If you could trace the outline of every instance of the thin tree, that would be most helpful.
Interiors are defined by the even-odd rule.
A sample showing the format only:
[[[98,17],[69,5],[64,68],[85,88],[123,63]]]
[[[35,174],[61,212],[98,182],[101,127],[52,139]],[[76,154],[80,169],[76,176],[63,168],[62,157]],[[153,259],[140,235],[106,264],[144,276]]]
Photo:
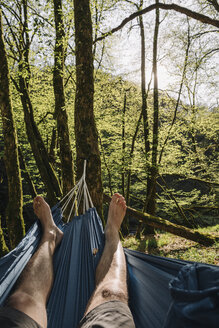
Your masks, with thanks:
[[[146,211],[150,214],[154,215],[156,207],[156,182],[158,169],[157,165],[158,145],[158,133],[159,111],[159,100],[158,87],[157,64],[157,49],[158,43],[159,23],[160,25],[159,18],[159,8],[156,8],[156,13],[155,24],[153,44],[153,74],[154,78],[153,99],[153,128],[152,151],[152,161],[148,178],[147,193],[147,201]],[[158,3],[158,0],[155,1]]]
[[[73,188],[75,182],[74,179],[73,154],[71,148],[69,133],[68,122],[68,117],[65,103],[64,80],[63,82],[64,74],[65,52],[66,51],[65,40],[65,34],[63,17],[62,6],[62,0],[53,0],[54,6],[55,25],[56,33],[56,40],[54,54],[54,64],[53,79],[53,83],[55,98],[55,117],[57,122],[57,126],[60,158],[61,164],[62,183],[63,195],[67,194],[67,192]]]
[[[125,198],[125,159],[126,143],[125,136],[126,130],[125,132],[126,125],[125,127],[126,110],[127,99],[126,90],[124,94],[124,99],[122,115],[122,193]]]

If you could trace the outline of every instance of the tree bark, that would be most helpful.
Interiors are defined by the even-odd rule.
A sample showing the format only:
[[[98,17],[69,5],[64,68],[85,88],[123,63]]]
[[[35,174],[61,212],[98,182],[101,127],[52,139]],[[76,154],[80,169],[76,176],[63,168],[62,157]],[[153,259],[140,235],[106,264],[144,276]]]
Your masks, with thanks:
[[[63,195],[67,194],[73,187],[75,183],[74,176],[73,156],[71,148],[69,133],[68,122],[68,117],[65,104],[65,100],[64,83],[63,79],[64,75],[65,48],[65,35],[63,18],[62,5],[62,0],[53,0],[54,6],[55,25],[56,33],[56,40],[54,54],[54,64],[53,79],[53,83],[55,98],[55,115],[57,122],[58,139],[59,143],[60,155]]]
[[[74,0],[75,32],[76,54],[76,85],[75,108],[75,132],[77,157],[76,161],[77,165],[77,181],[83,173],[83,161],[87,158],[87,184],[93,201],[100,215],[102,215],[102,197],[101,162],[98,144],[98,135],[94,117],[93,104],[94,89],[93,68],[93,61],[92,46],[93,42],[92,35],[92,25],[90,8],[90,4],[89,0]]]
[[[219,238],[190,229],[176,224],[174,224],[167,220],[151,215],[147,213],[143,213],[134,209],[130,207],[127,207],[127,214],[128,214],[147,224],[148,225],[152,226],[154,228],[160,229],[164,231],[169,232],[175,235],[177,235],[186,239],[194,241],[206,246],[212,246]],[[108,203],[110,203],[111,199],[112,198],[104,194],[104,201]]]
[[[9,72],[6,52],[3,35],[2,18],[2,13],[0,8],[0,81],[1,90],[0,91],[0,105],[3,124],[4,148],[4,157],[8,182],[8,189],[9,201],[7,211],[7,224],[11,248],[14,248],[19,242],[25,234],[25,230],[22,210],[23,204],[23,199],[21,175],[18,156],[18,147],[16,129],[14,121],[9,82]]]

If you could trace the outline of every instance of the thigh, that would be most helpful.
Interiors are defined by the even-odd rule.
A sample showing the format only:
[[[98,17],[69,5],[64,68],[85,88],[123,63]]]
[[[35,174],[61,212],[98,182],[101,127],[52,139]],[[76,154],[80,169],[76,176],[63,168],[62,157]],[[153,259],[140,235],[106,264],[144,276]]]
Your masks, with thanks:
[[[27,315],[22,312],[12,308],[8,307],[0,307],[0,327],[9,328],[40,328],[42,327],[31,318]]]
[[[124,303],[120,301],[110,301],[102,304],[98,306],[89,312],[81,321],[78,328],[135,328],[135,326],[131,312],[128,306]]]

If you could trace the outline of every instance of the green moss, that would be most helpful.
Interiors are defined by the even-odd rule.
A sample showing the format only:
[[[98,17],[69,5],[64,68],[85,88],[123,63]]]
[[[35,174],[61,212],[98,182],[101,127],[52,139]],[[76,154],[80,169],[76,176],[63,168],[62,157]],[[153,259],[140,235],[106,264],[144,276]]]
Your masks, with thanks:
[[[1,220],[0,222],[0,257],[4,256],[5,255],[9,252],[8,248],[5,242],[3,231],[1,227]]]

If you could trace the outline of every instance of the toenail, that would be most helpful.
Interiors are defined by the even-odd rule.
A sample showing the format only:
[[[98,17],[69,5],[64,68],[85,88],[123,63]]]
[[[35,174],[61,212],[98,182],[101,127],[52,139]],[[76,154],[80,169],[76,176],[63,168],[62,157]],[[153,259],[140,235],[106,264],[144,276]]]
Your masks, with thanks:
[[[98,252],[98,248],[93,248],[93,255],[95,256]]]

